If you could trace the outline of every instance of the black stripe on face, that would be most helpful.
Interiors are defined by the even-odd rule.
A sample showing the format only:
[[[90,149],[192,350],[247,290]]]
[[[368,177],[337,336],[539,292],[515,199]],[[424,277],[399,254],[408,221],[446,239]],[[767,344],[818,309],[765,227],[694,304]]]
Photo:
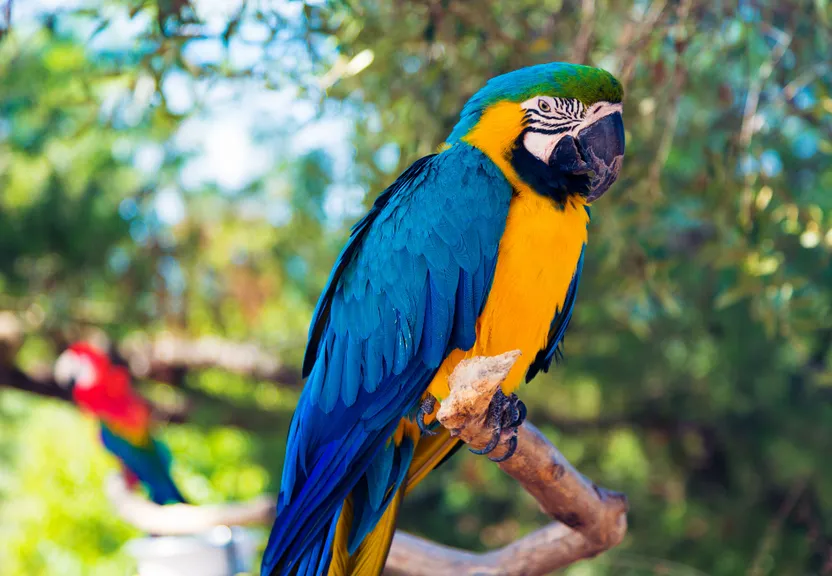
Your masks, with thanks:
[[[561,118],[565,118],[567,117],[554,115],[550,113],[548,115],[540,112],[534,109],[529,109],[526,115],[530,120],[533,116],[543,121],[547,121],[556,120]]]
[[[532,117],[532,114],[528,113],[524,116],[523,125],[526,129],[545,134],[556,134],[561,133],[570,129],[579,123],[571,117],[564,122],[556,122],[551,118],[541,117],[538,119]]]
[[[530,126],[524,130],[524,134],[529,132],[547,135],[552,135],[561,134],[569,131],[573,127],[570,125],[563,125],[558,127],[546,128],[541,128],[534,126]]]

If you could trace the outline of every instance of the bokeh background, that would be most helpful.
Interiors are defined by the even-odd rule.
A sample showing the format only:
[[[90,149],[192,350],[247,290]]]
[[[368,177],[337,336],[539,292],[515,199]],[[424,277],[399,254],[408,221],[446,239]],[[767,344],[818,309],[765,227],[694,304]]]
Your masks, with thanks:
[[[198,503],[225,502],[277,491],[288,422],[301,385],[298,369],[311,311],[350,226],[396,174],[443,142],[465,100],[491,76],[530,64],[558,60],[589,63],[615,72],[626,87],[627,156],[620,182],[595,206],[585,273],[573,322],[565,341],[566,361],[522,390],[531,418],[585,474],[631,498],[630,532],[622,547],[566,570],[569,575],[779,576],[832,573],[832,8],[827,0],[664,1],[560,0],[298,2],[289,0],[16,0],[0,7],[0,477],[0,572],[6,576],[127,574],[133,562],[121,546],[138,533],[113,515],[101,485],[116,464],[97,444],[96,427],[51,387],[49,367],[66,343],[81,337],[114,344],[129,360],[141,391],[155,403],[175,459],[174,473],[187,497]],[[548,522],[531,499],[487,460],[461,452],[408,499],[400,527],[449,545],[479,550],[500,546]]]

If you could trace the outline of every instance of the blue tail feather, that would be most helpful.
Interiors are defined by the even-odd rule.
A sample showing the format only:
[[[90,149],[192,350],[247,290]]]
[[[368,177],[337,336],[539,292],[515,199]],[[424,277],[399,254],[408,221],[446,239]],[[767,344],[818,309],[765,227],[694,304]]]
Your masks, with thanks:
[[[152,439],[147,446],[137,446],[116,434],[102,423],[101,428],[101,439],[106,449],[119,458],[126,468],[135,475],[147,490],[150,499],[156,504],[185,503],[186,501],[174,483],[170,474],[170,466],[171,460],[169,450],[160,442]]]
[[[393,447],[398,453],[392,458],[382,452],[392,446],[388,442],[398,426],[398,420],[374,414],[369,418],[362,414],[363,406],[361,395],[370,394],[362,388],[355,403],[347,408],[339,398],[337,410],[327,413],[308,401],[307,394],[303,393],[291,428],[278,514],[264,554],[261,570],[262,576],[289,576],[326,573],[332,556],[332,539],[345,500],[359,483],[367,497],[361,500],[368,506],[381,500],[381,507],[358,511],[367,522],[359,522],[358,532],[351,536],[350,548],[354,549],[383,512],[404,476],[413,452],[412,441],[406,440],[400,447]],[[401,393],[400,388],[396,394],[389,394],[389,406],[382,412],[402,414],[418,402],[419,392]],[[413,363],[396,379],[411,378],[419,382],[428,382],[435,371],[420,363]],[[369,497],[368,473],[372,478],[373,498]],[[379,491],[376,482],[383,482],[386,486]],[[309,473],[299,465],[304,459]],[[301,436],[305,440],[301,446],[296,443]]]

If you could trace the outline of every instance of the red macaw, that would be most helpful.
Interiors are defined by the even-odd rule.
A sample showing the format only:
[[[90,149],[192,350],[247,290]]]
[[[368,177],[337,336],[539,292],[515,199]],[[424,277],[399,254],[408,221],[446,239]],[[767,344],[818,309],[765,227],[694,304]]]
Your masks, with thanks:
[[[78,406],[98,418],[101,426],[101,438],[105,448],[120,460],[129,485],[143,484],[152,500],[157,504],[180,503],[186,502],[170,476],[170,453],[166,446],[152,436],[151,410],[147,403],[132,390],[130,373],[126,367],[113,362],[106,354],[87,343],[75,343],[63,352],[55,364],[55,379],[61,385],[71,389],[73,399]]]

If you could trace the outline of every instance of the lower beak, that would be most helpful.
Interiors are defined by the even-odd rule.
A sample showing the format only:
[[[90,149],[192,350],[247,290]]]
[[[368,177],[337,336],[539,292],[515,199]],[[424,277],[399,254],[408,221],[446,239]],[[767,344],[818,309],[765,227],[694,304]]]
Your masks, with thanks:
[[[584,159],[594,173],[590,186],[590,191],[586,202],[592,202],[605,193],[616,180],[621,168],[625,147],[625,136],[622,117],[619,112],[615,112],[602,118],[579,132],[577,139],[579,149]]]

